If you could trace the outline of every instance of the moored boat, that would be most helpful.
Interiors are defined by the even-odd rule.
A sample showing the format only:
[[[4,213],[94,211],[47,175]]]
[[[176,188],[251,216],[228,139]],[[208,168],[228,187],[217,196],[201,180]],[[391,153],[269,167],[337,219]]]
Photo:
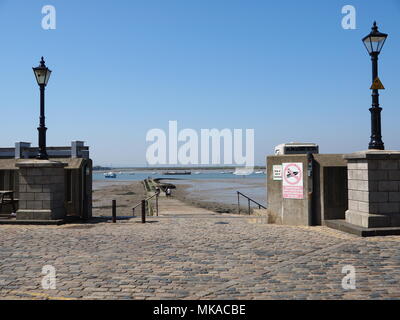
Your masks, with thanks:
[[[166,172],[162,173],[165,175],[191,175],[191,171],[168,171]]]
[[[239,176],[247,176],[252,174],[253,172],[253,168],[249,168],[243,167],[245,168],[236,168],[235,172],[232,174]]]
[[[107,178],[115,178],[117,177],[116,173],[112,172],[107,172],[109,173],[104,173],[104,177]]]

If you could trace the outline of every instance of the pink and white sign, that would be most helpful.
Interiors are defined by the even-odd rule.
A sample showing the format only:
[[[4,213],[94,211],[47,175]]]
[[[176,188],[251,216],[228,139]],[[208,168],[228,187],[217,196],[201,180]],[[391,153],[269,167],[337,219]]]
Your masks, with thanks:
[[[282,182],[283,190],[283,199],[304,199],[303,182],[303,163],[285,163],[282,165],[283,169],[283,184]]]

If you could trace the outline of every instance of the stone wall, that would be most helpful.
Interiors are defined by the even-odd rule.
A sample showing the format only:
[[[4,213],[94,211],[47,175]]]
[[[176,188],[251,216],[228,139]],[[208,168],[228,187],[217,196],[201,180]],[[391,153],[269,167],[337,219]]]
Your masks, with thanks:
[[[65,177],[64,168],[66,164],[54,161],[32,160],[26,161],[17,162],[16,166],[19,167],[19,209],[17,213],[17,220],[57,220],[65,218]]]
[[[387,157],[382,156],[386,153],[381,151],[381,157],[376,157],[366,155],[366,159],[349,158],[348,170],[349,208],[349,213],[347,217],[347,222],[365,227],[371,227],[400,226],[400,159],[396,159],[391,153],[386,152]],[[351,212],[358,212],[358,215],[351,214]]]

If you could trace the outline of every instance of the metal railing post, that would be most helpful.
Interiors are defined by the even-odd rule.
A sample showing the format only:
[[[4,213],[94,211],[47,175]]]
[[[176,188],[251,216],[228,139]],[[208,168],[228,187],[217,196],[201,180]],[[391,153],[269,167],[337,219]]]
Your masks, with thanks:
[[[144,200],[142,200],[142,223],[146,223],[146,211],[145,213],[146,207],[146,201]]]
[[[240,216],[240,196],[239,192],[237,192],[238,200],[238,213]]]
[[[156,196],[156,206],[157,218],[159,215],[159,207],[158,203],[159,191]]]
[[[150,201],[152,199],[155,197],[158,197],[156,198],[157,212],[157,217],[158,215],[158,199],[159,193],[157,193],[153,195],[152,196],[145,199],[141,201],[135,206],[132,208],[133,212],[133,216],[135,217],[135,209],[140,206],[142,205],[143,208],[143,201],[145,201],[145,211],[146,209],[146,205],[147,203],[148,216],[153,215],[153,207]]]
[[[112,200],[112,222],[115,223],[116,223],[116,200]]]
[[[242,196],[248,200],[248,214],[251,215],[251,205],[252,201],[255,205],[257,205],[259,209],[264,208],[262,209],[267,209],[267,208],[256,201],[245,195],[238,191],[237,190],[238,202],[238,214],[240,214],[240,196]]]

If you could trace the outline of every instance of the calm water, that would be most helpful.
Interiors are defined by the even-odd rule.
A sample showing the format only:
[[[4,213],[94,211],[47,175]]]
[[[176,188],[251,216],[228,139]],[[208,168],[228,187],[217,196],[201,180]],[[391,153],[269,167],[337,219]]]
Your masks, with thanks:
[[[195,171],[200,173],[195,175],[193,170],[191,175],[163,175],[162,172],[152,171],[140,171],[120,172],[113,170],[117,175],[117,179],[106,179],[103,173],[93,173],[93,180],[98,181],[140,181],[150,177],[154,179],[159,178],[163,178],[176,185],[183,184],[190,186],[189,191],[195,194],[196,198],[222,203],[233,204],[237,204],[237,190],[264,205],[266,202],[266,174],[255,173],[245,176],[238,176],[226,171],[220,170],[211,170]],[[247,201],[242,197],[243,205]]]
[[[250,178],[253,179],[265,179],[265,174],[258,174],[254,173],[250,175],[246,176],[238,176],[231,173],[221,173],[225,171],[204,170],[202,171],[196,171],[200,174],[196,174],[192,171],[192,175],[164,175],[159,171],[140,171],[118,172],[117,170],[113,170],[117,175],[117,179],[110,179],[104,177],[104,173],[93,173],[93,180],[103,180],[126,181],[140,181],[145,179],[149,177],[153,179],[160,178],[168,179],[201,180],[209,180],[232,179],[241,179],[245,180]]]

